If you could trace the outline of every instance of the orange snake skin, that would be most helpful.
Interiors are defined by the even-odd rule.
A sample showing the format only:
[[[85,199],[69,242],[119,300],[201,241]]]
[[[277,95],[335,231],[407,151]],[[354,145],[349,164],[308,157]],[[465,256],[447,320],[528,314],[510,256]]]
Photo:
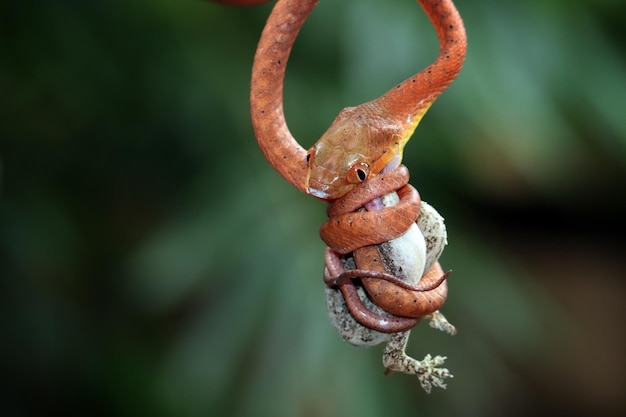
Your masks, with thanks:
[[[388,172],[375,172],[338,199],[330,200],[327,212],[329,219],[321,226],[320,235],[326,244],[324,280],[327,285],[340,290],[353,317],[362,325],[384,333],[394,333],[410,329],[423,317],[436,311],[444,304],[447,294],[446,276],[439,263],[435,263],[423,276],[418,285],[411,285],[389,274],[376,245],[401,236],[417,219],[420,212],[420,198],[415,188],[408,184],[409,175],[406,167],[400,166]],[[301,27],[319,0],[279,0],[268,19],[259,42],[252,72],[251,105],[252,122],[259,146],[270,163],[284,178],[301,191],[307,192],[307,152],[292,136],[285,121],[283,106],[283,83],[287,62],[292,46]],[[412,130],[431,104],[455,78],[460,70],[465,56],[466,40],[462,21],[451,0],[418,0],[435,27],[440,43],[440,55],[434,63],[372,102],[400,123],[410,120]],[[397,205],[367,212],[363,207],[368,202],[391,192],[397,192],[401,200]],[[360,281],[374,304],[392,316],[382,316],[365,308],[355,290]],[[343,256],[353,256],[357,270],[346,270],[341,262]]]

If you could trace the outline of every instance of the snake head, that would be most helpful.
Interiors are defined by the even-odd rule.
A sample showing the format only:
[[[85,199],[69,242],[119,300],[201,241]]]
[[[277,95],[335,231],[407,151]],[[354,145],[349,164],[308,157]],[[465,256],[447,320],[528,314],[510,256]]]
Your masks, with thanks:
[[[397,167],[400,162],[404,145],[408,139],[404,139],[404,128],[390,119],[382,116],[375,102],[368,102],[356,107],[351,107],[343,109],[329,128],[315,144],[307,151],[307,173],[305,183],[305,189],[308,194],[326,200],[341,198],[356,185],[379,173],[391,162]]]
[[[305,190],[309,194],[322,199],[336,199],[341,197],[349,191],[357,184],[366,180],[370,175],[370,168],[371,160],[365,155],[361,153],[342,153],[338,158],[328,157],[329,154],[335,153],[335,149],[330,145],[324,141],[320,141],[310,148],[307,154],[307,161],[308,167],[305,185]]]

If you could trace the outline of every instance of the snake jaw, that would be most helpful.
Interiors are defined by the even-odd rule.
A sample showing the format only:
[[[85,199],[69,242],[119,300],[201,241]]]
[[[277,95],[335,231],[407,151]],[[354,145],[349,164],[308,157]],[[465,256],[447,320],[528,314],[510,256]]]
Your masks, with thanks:
[[[305,189],[306,193],[315,197],[326,200],[331,198],[331,193],[327,192],[330,187],[326,185],[318,183],[317,187],[311,187],[308,177],[305,185]]]
[[[350,188],[344,190],[345,186],[338,178],[333,172],[333,170],[323,166],[319,166],[312,169],[310,165],[307,171],[304,187],[306,193],[315,197],[326,200],[336,199],[342,197]]]
[[[394,170],[400,166],[402,159],[402,153],[401,151],[397,153],[396,153],[392,159],[388,162],[380,172],[381,173],[389,172]]]

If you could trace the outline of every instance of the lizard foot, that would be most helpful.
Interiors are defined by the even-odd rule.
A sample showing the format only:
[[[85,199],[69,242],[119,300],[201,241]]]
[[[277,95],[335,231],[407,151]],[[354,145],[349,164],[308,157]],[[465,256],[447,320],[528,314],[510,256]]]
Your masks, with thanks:
[[[444,382],[445,378],[453,378],[447,368],[439,368],[444,362],[447,357],[438,356],[432,357],[429,353],[420,361],[408,356],[405,351],[410,333],[410,331],[392,334],[383,354],[383,364],[386,368],[385,375],[394,371],[401,372],[411,375],[416,375],[423,389],[429,394],[433,386],[445,389],[446,386]]]

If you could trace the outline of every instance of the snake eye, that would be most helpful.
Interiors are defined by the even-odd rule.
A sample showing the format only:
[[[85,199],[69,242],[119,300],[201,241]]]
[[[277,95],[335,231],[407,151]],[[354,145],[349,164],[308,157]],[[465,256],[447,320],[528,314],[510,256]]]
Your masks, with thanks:
[[[312,147],[307,153],[306,158],[306,162],[308,167],[310,164],[311,158],[315,157],[314,156],[315,151],[315,147]]]
[[[351,166],[347,174],[347,181],[352,184],[356,184],[360,183],[364,181],[368,178],[369,174],[369,165],[364,162],[358,162]]]

